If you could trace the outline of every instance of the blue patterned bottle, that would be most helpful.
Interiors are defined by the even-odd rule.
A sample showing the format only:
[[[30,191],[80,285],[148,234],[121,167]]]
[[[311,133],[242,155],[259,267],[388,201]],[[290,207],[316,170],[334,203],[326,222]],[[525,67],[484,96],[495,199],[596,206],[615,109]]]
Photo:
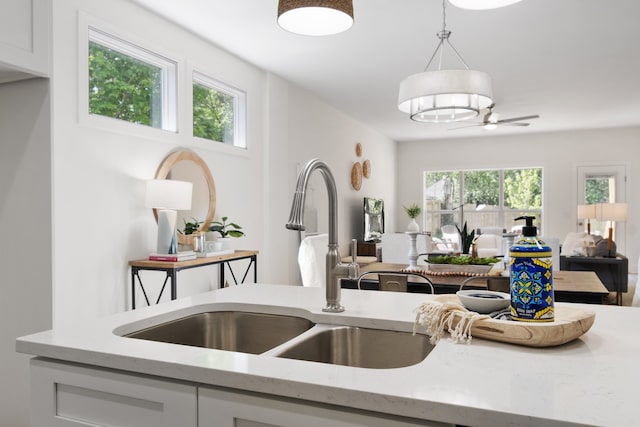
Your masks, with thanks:
[[[510,278],[511,312],[512,320],[532,322],[550,322],[554,320],[554,295],[552,271],[552,249],[537,237],[537,229],[533,224],[534,217],[528,216],[516,217],[516,221],[524,219],[526,223],[522,230],[522,234],[510,249]]]

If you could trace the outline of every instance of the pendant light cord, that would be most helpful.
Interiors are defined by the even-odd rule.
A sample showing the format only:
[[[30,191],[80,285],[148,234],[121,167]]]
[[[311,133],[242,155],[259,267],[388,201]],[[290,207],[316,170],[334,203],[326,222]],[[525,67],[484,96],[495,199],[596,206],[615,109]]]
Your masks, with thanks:
[[[470,68],[449,40],[449,36],[451,35],[451,31],[446,30],[446,0],[442,0],[442,31],[436,34],[440,41],[424,69],[426,72],[433,61],[436,55],[440,51],[438,62],[438,70],[441,70],[444,51],[443,45],[446,42],[468,71]]]

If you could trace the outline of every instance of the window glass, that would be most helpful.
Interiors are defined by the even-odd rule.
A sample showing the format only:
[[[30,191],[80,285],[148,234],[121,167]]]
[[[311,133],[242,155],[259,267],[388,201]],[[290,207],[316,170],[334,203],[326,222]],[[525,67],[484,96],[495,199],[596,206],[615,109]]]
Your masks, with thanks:
[[[505,201],[505,207],[512,209],[520,209],[524,210],[531,209],[540,209],[542,206],[542,182],[541,169],[513,169],[504,171]]]
[[[442,226],[455,224],[456,220],[456,212],[453,210],[460,205],[461,195],[461,191],[460,172],[454,171],[447,171],[443,172],[425,172],[425,196],[424,213],[423,217],[425,222],[424,229],[432,231],[436,237],[442,237]]]
[[[612,193],[614,194],[613,188],[616,180],[612,177],[605,176],[607,177],[587,177],[585,180],[585,204],[612,203]]]
[[[463,226],[466,221],[468,229],[481,229],[485,227],[499,227],[511,231],[517,231],[521,226],[514,221],[520,215],[536,216],[536,225],[540,227],[542,204],[542,169],[535,168],[526,169],[450,171],[442,172],[425,172],[424,204],[424,229],[431,232],[433,238],[445,238],[452,225]]]
[[[246,96],[243,92],[203,75],[199,73],[194,73],[193,82],[193,135],[196,137],[244,148],[246,147],[244,135],[245,111],[245,102]]]
[[[89,73],[89,113],[168,130],[176,131],[175,102],[175,63],[127,42],[91,28],[89,34],[89,55],[88,59]]]

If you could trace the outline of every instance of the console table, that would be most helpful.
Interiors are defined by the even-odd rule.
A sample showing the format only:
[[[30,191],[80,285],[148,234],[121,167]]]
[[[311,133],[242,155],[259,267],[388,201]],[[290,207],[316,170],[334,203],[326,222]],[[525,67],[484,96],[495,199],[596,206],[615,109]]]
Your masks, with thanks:
[[[197,258],[192,260],[176,262],[154,261],[146,259],[131,261],[128,263],[131,269],[131,285],[132,309],[136,309],[136,299],[135,295],[136,281],[136,277],[148,306],[150,303],[139,274],[140,271],[164,271],[166,274],[161,290],[156,301],[156,305],[160,300],[169,279],[171,283],[170,289],[171,300],[177,299],[177,273],[182,270],[195,268],[219,264],[219,287],[226,286],[225,277],[225,271],[228,267],[235,284],[242,283],[246,280],[248,274],[253,266],[253,280],[257,283],[257,259],[258,251],[246,250],[238,250],[231,254],[202,258]],[[249,259],[249,263],[240,280],[239,282],[230,263],[244,259]]]
[[[598,277],[606,287],[610,291],[616,292],[616,301],[617,305],[622,305],[622,293],[628,291],[628,258],[618,254],[616,257],[593,257],[571,256],[560,256],[560,269],[574,271],[592,271],[596,273]]]

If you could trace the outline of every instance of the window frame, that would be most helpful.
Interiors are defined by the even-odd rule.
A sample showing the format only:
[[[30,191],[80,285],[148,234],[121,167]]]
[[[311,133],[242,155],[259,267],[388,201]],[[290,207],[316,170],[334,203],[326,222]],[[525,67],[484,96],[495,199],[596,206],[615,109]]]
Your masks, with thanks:
[[[193,133],[193,129],[194,101],[192,97],[190,107],[192,114],[191,122],[193,138],[201,141],[212,142],[244,150],[248,150],[246,133],[247,121],[247,96],[246,92],[200,71],[194,69],[191,74],[192,76],[190,89],[193,94],[193,86],[197,84],[233,97],[233,141],[217,141],[210,139],[197,136]]]

